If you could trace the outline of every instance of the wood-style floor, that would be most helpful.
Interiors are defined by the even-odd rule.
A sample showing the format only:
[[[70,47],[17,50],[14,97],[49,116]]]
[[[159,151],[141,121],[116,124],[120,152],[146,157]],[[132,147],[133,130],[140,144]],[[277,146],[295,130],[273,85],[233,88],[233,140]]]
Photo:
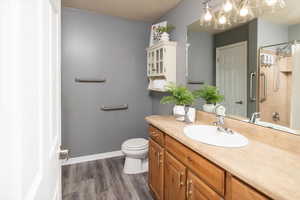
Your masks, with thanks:
[[[148,187],[147,180],[147,173],[132,175],[127,175],[122,172],[123,168],[124,159],[122,156],[117,158],[106,159],[64,166],[62,168],[62,186],[63,200],[153,200]]]

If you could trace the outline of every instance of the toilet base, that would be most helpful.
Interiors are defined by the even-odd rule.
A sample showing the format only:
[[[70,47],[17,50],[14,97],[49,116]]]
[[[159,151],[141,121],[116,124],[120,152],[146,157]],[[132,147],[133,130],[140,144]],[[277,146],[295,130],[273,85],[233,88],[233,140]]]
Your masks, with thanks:
[[[127,157],[126,156],[125,160],[123,172],[126,174],[134,174],[143,173],[148,171],[148,158],[139,159]]]

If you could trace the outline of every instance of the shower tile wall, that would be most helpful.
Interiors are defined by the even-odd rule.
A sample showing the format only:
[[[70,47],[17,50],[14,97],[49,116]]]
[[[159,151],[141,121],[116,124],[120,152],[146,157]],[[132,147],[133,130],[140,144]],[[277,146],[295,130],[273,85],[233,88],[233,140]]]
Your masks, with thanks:
[[[259,105],[259,109],[261,113],[261,117],[262,121],[270,122],[273,123],[285,126],[290,127],[291,92],[292,72],[292,56],[284,57],[278,57],[274,51],[269,50],[265,50],[261,53],[266,53],[274,56],[278,63],[274,65],[270,66],[266,66],[260,65],[260,71],[266,75],[267,82],[265,87],[264,82],[263,77],[260,77],[260,97],[265,96],[264,91],[264,87],[267,88],[266,93],[266,98],[264,101],[260,101]],[[279,112],[280,120],[278,121],[274,120],[272,116],[274,112]],[[276,67],[278,67],[279,72],[279,78],[278,89],[276,89],[277,76],[276,75]]]

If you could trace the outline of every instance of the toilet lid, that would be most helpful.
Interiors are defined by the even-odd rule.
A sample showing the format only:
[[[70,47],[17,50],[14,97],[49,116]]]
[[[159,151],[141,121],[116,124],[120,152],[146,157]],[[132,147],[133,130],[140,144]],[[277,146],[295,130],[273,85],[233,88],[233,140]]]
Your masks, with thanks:
[[[144,149],[148,147],[148,140],[147,140],[143,138],[136,138],[134,139],[130,139],[126,141],[123,143],[123,147],[127,149]]]

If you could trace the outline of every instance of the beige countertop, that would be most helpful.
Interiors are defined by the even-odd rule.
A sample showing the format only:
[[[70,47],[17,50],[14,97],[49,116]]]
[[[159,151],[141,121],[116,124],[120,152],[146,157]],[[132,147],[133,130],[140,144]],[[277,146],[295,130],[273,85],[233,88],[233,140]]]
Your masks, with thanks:
[[[168,116],[151,116],[146,117],[146,121],[193,150],[232,174],[255,188],[270,197],[276,200],[300,200],[300,155],[295,154],[267,144],[248,138],[250,143],[246,146],[241,148],[227,148],[208,145],[190,139],[183,134],[183,129],[187,124],[176,121],[174,117]],[[193,124],[206,124],[199,121]]]

